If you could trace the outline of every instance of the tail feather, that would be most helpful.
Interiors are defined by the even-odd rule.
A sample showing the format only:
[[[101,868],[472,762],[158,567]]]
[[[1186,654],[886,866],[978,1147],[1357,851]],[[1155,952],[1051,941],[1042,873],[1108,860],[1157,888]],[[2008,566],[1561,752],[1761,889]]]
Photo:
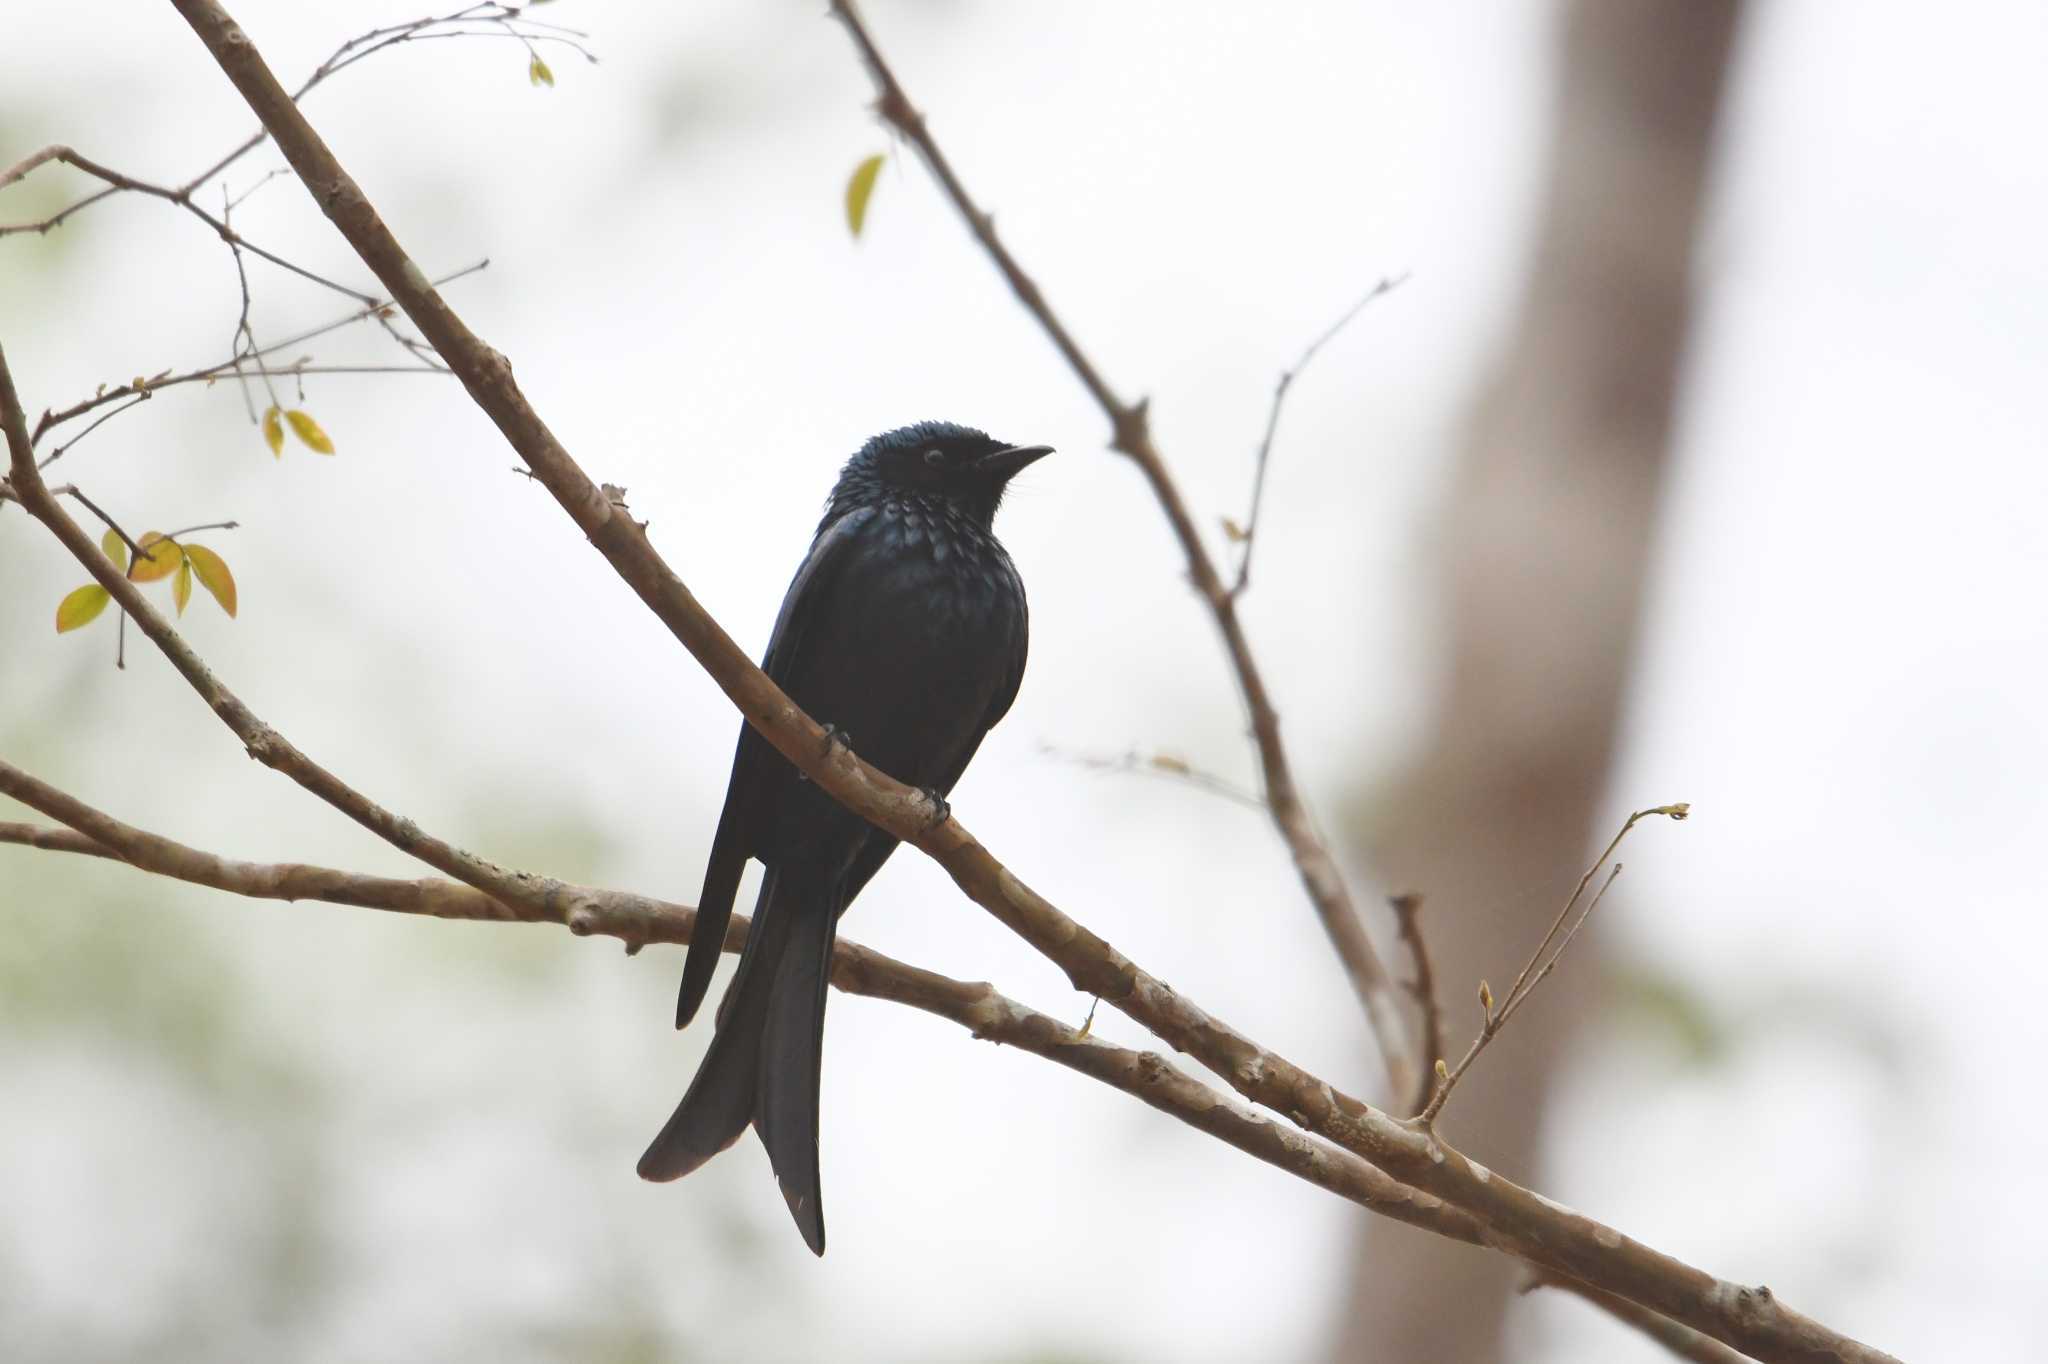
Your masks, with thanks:
[[[824,901],[804,904],[780,962],[760,1051],[755,1121],[785,1201],[805,1241],[815,1254],[823,1255],[825,1245],[818,1140],[822,1039],[831,953],[836,933],[837,905]]]
[[[684,1176],[736,1141],[751,1121],[759,1133],[788,1206],[808,1246],[822,1256],[824,1241],[817,1135],[823,1022],[840,899],[839,878],[800,863],[767,869],[751,930],[735,976],[718,1011],[712,1043],[684,1098],[638,1163],[640,1177],[661,1182]]]
[[[790,935],[790,915],[775,912],[774,900],[779,878],[772,867],[763,881],[755,918],[741,960],[717,1019],[717,1029],[697,1073],[674,1113],[640,1159],[637,1172],[645,1179],[663,1181],[680,1178],[735,1142],[753,1118],[763,1035],[774,999],[773,992]]]
[[[686,1028],[705,998],[722,951],[736,893],[747,860],[734,825],[735,818],[730,800],[715,834],[678,997],[676,1028]]]

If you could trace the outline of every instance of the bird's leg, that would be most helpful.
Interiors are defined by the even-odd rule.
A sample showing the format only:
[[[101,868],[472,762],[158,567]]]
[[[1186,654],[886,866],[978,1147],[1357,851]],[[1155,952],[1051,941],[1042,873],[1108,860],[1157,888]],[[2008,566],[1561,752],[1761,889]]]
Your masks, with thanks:
[[[934,829],[946,822],[951,814],[949,801],[935,788],[926,786],[919,789],[922,795],[931,808],[931,815],[927,824],[927,829]]]
[[[824,739],[821,752],[828,760],[837,749],[852,753],[853,747],[850,735],[835,724],[828,722],[823,725]],[[798,772],[799,783],[807,783],[811,780],[806,773]]]

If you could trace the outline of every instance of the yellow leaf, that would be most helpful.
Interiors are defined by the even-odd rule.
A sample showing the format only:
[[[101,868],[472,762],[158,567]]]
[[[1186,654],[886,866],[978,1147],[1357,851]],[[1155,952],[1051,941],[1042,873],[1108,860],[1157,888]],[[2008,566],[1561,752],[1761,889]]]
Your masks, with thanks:
[[[177,615],[181,616],[190,599],[193,575],[189,560],[182,557],[173,584],[173,597]]]
[[[857,239],[862,232],[869,202],[884,160],[883,155],[877,154],[864,159],[856,168],[847,185],[845,196],[846,216],[851,233]]]
[[[335,454],[335,448],[331,440],[313,418],[303,410],[288,410],[284,415],[293,432],[301,442],[318,453],[330,455]]]
[[[237,614],[237,591],[235,581],[226,564],[217,553],[201,545],[187,544],[184,548],[185,558],[200,582],[213,596],[231,618]]]
[[[183,561],[183,550],[176,543],[166,540],[158,532],[147,532],[136,542],[144,554],[136,560],[133,570],[129,575],[132,581],[142,583],[157,581],[172,574]]]
[[[281,457],[284,439],[279,408],[273,405],[264,413],[261,423],[263,436],[274,457]]]
[[[531,58],[529,66],[529,76],[530,84],[537,87],[544,85],[552,88],[555,83],[551,70],[536,53]]]
[[[103,535],[100,543],[104,554],[118,568],[125,571],[128,561],[128,552],[118,533],[110,529]]]
[[[62,633],[76,629],[95,619],[109,603],[110,596],[106,589],[96,584],[88,584],[72,591],[60,602],[56,615],[56,631]]]

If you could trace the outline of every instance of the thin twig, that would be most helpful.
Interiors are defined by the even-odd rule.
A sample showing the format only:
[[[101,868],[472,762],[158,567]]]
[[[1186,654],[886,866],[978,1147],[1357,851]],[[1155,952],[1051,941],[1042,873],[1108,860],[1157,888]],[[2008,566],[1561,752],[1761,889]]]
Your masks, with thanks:
[[[848,31],[879,92],[876,109],[881,118],[917,148],[966,225],[1110,421],[1113,448],[1129,457],[1145,476],[1184,553],[1193,586],[1214,617],[1234,669],[1259,756],[1268,810],[1294,861],[1301,882],[1366,1013],[1394,1094],[1406,1096],[1415,1087],[1411,1051],[1398,993],[1366,930],[1345,878],[1317,828],[1298,787],[1280,731],[1280,722],[1238,616],[1236,602],[1222,579],[1150,431],[1147,401],[1127,404],[1118,397],[996,233],[993,217],[975,205],[874,41],[851,0],[832,0],[831,10]]]
[[[65,484],[51,490],[54,495],[70,497],[85,507],[123,542],[130,552],[130,569],[138,561],[146,559],[150,556],[127,531],[74,484]]]
[[[42,148],[0,173],[0,191],[50,162],[65,164],[102,181],[105,187],[40,220],[0,225],[0,236],[31,232],[45,235],[78,212],[117,193],[130,192],[162,200],[195,216],[231,249],[243,299],[233,355],[228,364],[166,382],[179,383],[228,369],[242,378],[241,362],[253,359],[274,406],[280,406],[264,357],[294,341],[259,349],[250,328],[250,287],[241,253],[244,249],[283,269],[365,305],[360,317],[373,317],[405,352],[431,363],[432,348],[398,330],[389,319],[387,302],[321,275],[241,237],[231,226],[232,209],[289,167],[270,171],[237,197],[222,186],[223,210],[218,219],[197,204],[193,196],[206,184],[268,138],[261,129],[189,181],[175,187],[156,184],[107,167],[60,143]],[[483,2],[452,13],[373,30],[341,45],[292,95],[294,102],[345,67],[388,47],[425,38],[511,36],[534,52],[536,43],[563,44],[595,64],[581,31],[524,17],[523,7]],[[95,420],[84,432],[56,448],[38,467],[48,466],[130,403]],[[47,412],[34,431],[36,443],[55,422]],[[299,366],[293,377],[316,372],[366,372]],[[126,385],[99,399],[114,400],[135,389]],[[244,383],[241,390],[252,421],[258,420]],[[98,400],[68,412],[70,416],[99,405]],[[138,400],[147,396],[152,384],[134,393]]]
[[[269,399],[269,410],[282,408],[251,326],[252,297],[247,272],[239,246],[230,239],[229,245],[238,281],[240,296],[240,308],[231,342],[234,372],[250,423],[255,426],[260,420],[255,404],[250,398],[248,381],[241,365],[245,357],[253,362]],[[223,186],[223,197],[225,202],[226,192]]]
[[[1263,434],[1256,453],[1254,478],[1247,519],[1232,536],[1241,546],[1237,574],[1230,590],[1232,598],[1243,596],[1249,585],[1249,571],[1259,529],[1270,457],[1282,408],[1294,382],[1321,350],[1372,302],[1405,282],[1410,277],[1404,273],[1398,276],[1384,277],[1323,332],[1311,342],[1289,368],[1282,370],[1276,383]]]
[[[163,533],[163,539],[176,543],[180,537],[214,529],[229,530],[241,528],[237,520],[224,520],[185,527],[176,531]]]
[[[134,393],[128,401],[103,413],[70,440],[56,446],[39,464],[38,468],[46,468],[74,445],[91,434],[106,422],[150,398],[153,388],[145,388]]]
[[[1436,1060],[1435,1088],[1416,1120],[1424,1126],[1431,1125],[1468,1069],[1550,973],[1623,868],[1617,863],[1574,922],[1567,923],[1591,883],[1639,820],[1658,815],[1681,821],[1689,816],[1689,804],[1680,802],[1633,812],[1583,876],[1497,1009],[1485,980],[1479,986],[1483,1026],[1456,1067],[1446,1070],[1442,1059]]]
[[[1186,785],[1260,812],[1266,812],[1266,802],[1258,795],[1220,776],[1197,767],[1177,757],[1165,753],[1143,754],[1134,748],[1116,756],[1071,752],[1041,742],[1040,753],[1094,771],[1131,774],[1158,778]]]
[[[190,189],[175,189],[143,180],[112,169],[86,157],[69,146],[57,145],[42,149],[0,176],[0,189],[40,165],[56,160],[104,182],[109,187],[41,220],[0,225],[0,237],[25,233],[46,234],[82,209],[117,192],[130,192],[161,200],[194,216],[227,244],[245,249],[278,267],[325,288],[363,302],[370,296],[301,266],[235,233],[227,223],[193,202]]]
[[[1423,899],[1417,892],[1390,895],[1389,902],[1396,918],[1399,937],[1408,949],[1415,974],[1407,987],[1417,1003],[1423,1024],[1417,1071],[1419,1087],[1413,1101],[1413,1108],[1419,1113],[1427,1104],[1435,1086],[1435,1067],[1443,1058],[1442,1010],[1431,961],[1418,921]]]
[[[236,370],[240,362],[251,357],[238,352],[225,361],[181,374],[163,373],[139,382],[103,389],[91,397],[59,411],[45,411],[32,430],[31,441],[38,444],[46,433],[65,423],[105,405],[129,397],[142,401],[159,389],[197,382],[212,383]],[[307,357],[295,362],[270,368],[274,375],[424,373],[448,375],[447,367],[434,363],[415,365],[315,365]],[[389,311],[394,306],[390,298],[377,299],[338,318],[253,351],[254,358],[262,358]],[[438,278],[437,287],[488,268],[488,257]],[[98,425],[98,421],[42,459],[37,468],[46,468]]]

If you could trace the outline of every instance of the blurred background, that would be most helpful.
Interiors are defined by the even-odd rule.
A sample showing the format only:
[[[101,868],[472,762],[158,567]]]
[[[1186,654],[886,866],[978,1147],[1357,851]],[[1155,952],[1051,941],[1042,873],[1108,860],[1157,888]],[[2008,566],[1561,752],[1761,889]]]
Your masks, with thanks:
[[[1453,1100],[1446,1129],[1476,1160],[1905,1358],[2038,1359],[2044,1245],[2040,854],[2048,833],[2044,572],[2048,17],[2039,5],[1634,4],[1179,6],[874,1],[867,17],[971,189],[1120,392],[1151,395],[1156,435],[1222,554],[1278,371],[1377,278],[1411,272],[1319,356],[1285,410],[1246,612],[1311,801],[1386,936],[1373,888],[1421,889],[1459,1050],[1478,978],[1510,979],[1584,864],[1631,808],[1686,799],[1694,819],[1639,828],[1597,927]],[[752,1140],[679,1185],[642,1185],[632,1164],[691,1076],[705,1038],[669,1029],[680,949],[639,954],[540,927],[437,923],[349,908],[248,902],[81,858],[0,846],[0,1355],[11,1360],[892,1360],[1055,1361],[1650,1360],[1658,1350],[1573,1299],[1518,1295],[1513,1265],[1367,1216],[1099,1086],[892,1005],[835,996],[823,1083],[831,1255],[804,1252]],[[1034,656],[1020,701],[953,796],[963,820],[1030,883],[1215,1013],[1361,1095],[1387,1097],[1358,1009],[1264,817],[1188,786],[1075,761],[1162,752],[1253,787],[1240,702],[1160,516],[1094,410],[907,151],[890,148],[845,35],[813,6],[557,4],[539,17],[590,29],[599,66],[550,48],[551,90],[503,38],[414,45],[358,65],[309,96],[308,112],[426,269],[492,262],[449,292],[593,476],[624,485],[669,561],[742,644],[758,650],[840,460],[873,431],[938,416],[1061,448],[1014,492],[999,525],[1033,592]],[[53,465],[135,530],[238,518],[209,537],[240,579],[239,620],[197,599],[182,627],[230,685],[318,761],[440,835],[521,868],[692,900],[738,724],[730,707],[573,532],[451,380],[309,377],[301,399],[339,448],[271,457],[232,384],[165,391]],[[84,573],[15,508],[0,508],[0,755],[117,816],[225,855],[422,871],[255,763],[146,646],[116,671],[114,617],[58,638],[51,612]],[[227,356],[239,300],[229,253],[182,213],[119,197],[44,235],[0,238],[0,338],[31,410]],[[253,122],[169,7],[41,6],[0,56],[0,165],[56,140],[140,177],[178,182],[232,148]],[[848,935],[1079,1022],[1088,1001],[909,853],[861,898]],[[405,2],[247,3],[234,10],[289,85],[350,35],[420,14]],[[295,182],[282,179],[235,210],[244,234],[320,272],[372,286]],[[341,299],[252,261],[255,335],[277,340],[347,312]],[[54,167],[0,194],[0,222],[45,217],[91,186]],[[361,327],[304,347],[324,363],[392,363],[390,341]],[[861,240],[843,221],[847,175],[888,151]],[[265,147],[228,174],[238,194],[282,161]]]

